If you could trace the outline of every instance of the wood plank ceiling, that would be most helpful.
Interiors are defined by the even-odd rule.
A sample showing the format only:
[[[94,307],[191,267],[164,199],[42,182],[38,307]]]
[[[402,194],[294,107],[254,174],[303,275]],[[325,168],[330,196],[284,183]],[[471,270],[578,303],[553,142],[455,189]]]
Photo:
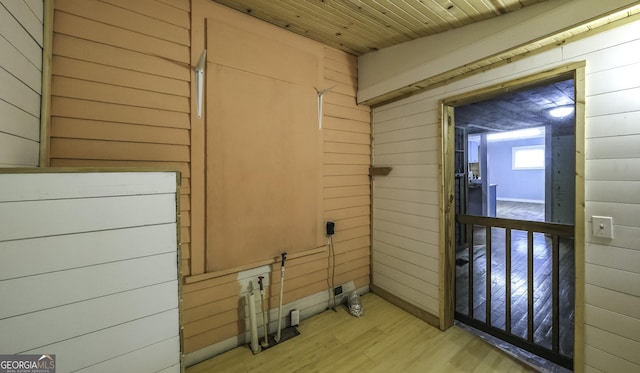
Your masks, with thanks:
[[[357,56],[418,38],[446,31],[514,11],[547,0],[313,0],[214,0],[214,1],[309,38]]]

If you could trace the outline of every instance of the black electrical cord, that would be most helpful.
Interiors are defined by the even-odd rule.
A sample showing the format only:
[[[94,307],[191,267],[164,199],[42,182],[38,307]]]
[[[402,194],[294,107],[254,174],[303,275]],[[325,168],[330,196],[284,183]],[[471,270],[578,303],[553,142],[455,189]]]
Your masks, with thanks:
[[[332,236],[329,236],[329,244],[330,254],[332,258],[331,282],[331,286],[330,290],[333,294],[333,306],[330,308],[335,312],[337,312],[336,307],[335,281],[335,253],[332,240]]]
[[[329,247],[329,257],[331,261],[330,272],[331,270],[331,275],[326,279],[329,284],[329,298],[327,301],[327,309],[331,309],[335,312],[339,312],[336,309],[335,279],[336,275],[336,254],[333,248],[333,240],[330,235],[328,239]],[[333,304],[330,302],[333,297]]]

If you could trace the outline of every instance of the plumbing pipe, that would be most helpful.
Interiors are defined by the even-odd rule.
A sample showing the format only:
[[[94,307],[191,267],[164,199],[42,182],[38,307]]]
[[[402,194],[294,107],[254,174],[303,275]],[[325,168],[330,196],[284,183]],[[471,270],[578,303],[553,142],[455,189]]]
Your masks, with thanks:
[[[258,343],[258,337],[256,317],[255,308],[255,299],[254,294],[252,291],[248,296],[249,309],[249,313],[251,334],[251,341],[250,346],[253,353],[256,354],[261,351],[260,345]]]
[[[265,292],[263,284],[264,276],[259,276],[258,279],[261,297],[261,305],[263,317],[264,336],[264,340],[261,344],[262,347],[265,348],[269,347],[268,338],[268,327],[266,307],[265,296]]]
[[[206,56],[208,50],[204,49],[200,56],[195,69],[196,87],[197,85],[196,93],[197,99],[196,104],[197,108],[196,108],[198,120],[202,117],[204,81],[205,70],[206,64]]]
[[[285,263],[286,257],[286,251],[281,254],[281,268],[280,291],[279,301],[278,316],[278,321],[277,334],[275,338],[276,343],[279,343],[280,339],[281,339],[282,309],[283,296],[284,282]]]

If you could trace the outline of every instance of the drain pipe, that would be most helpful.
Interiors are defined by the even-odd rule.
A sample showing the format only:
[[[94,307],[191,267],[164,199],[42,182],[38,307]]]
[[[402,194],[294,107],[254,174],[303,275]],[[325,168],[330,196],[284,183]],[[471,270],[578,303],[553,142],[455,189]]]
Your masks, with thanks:
[[[256,317],[255,306],[255,299],[254,294],[252,291],[248,296],[249,309],[249,313],[251,334],[251,340],[250,344],[251,350],[255,355],[261,351],[260,345],[258,343],[258,337]]]
[[[266,308],[265,296],[265,292],[263,284],[264,276],[259,276],[258,279],[261,297],[261,306],[263,317],[264,336],[264,340],[261,344],[262,347],[265,348],[269,347],[268,338],[268,326]]]
[[[278,316],[278,321],[277,334],[275,338],[276,343],[279,343],[281,338],[282,310],[283,297],[284,281],[285,264],[286,258],[286,251],[281,254],[281,268],[280,291],[279,303]]]

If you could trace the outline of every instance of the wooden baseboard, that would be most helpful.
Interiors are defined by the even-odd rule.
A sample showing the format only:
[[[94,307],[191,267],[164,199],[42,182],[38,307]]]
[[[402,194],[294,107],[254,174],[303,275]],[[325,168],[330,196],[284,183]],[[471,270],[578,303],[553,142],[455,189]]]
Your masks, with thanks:
[[[370,291],[391,303],[422,320],[431,325],[437,328],[440,328],[440,321],[438,317],[418,307],[375,285],[370,284]]]

